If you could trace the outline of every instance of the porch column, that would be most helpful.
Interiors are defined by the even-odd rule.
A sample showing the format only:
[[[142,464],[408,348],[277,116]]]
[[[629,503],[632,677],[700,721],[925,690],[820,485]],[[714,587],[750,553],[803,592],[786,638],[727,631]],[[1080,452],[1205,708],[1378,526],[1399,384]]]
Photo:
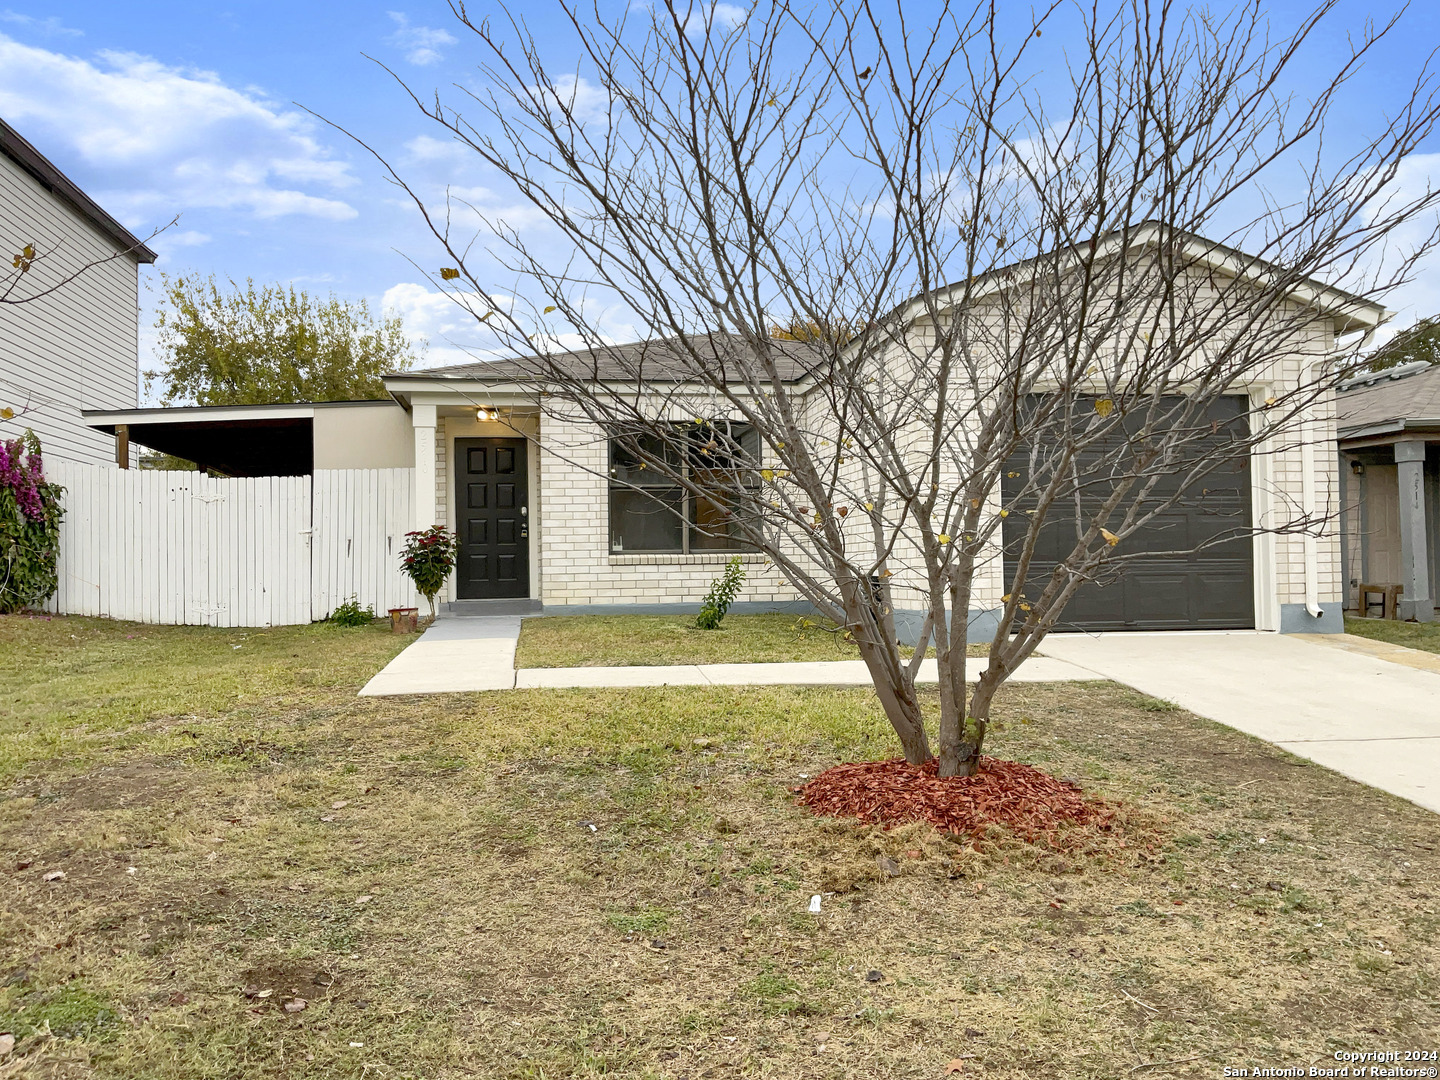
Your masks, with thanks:
[[[1428,548],[1426,532],[1426,507],[1424,473],[1426,445],[1423,441],[1401,441],[1394,444],[1394,454],[1397,466],[1402,590],[1398,614],[1401,619],[1429,622],[1434,619],[1434,601],[1431,595],[1428,567]]]
[[[415,504],[415,529],[420,530],[427,529],[436,523],[436,429],[437,419],[436,406],[415,404],[412,409],[412,420],[415,444],[415,471],[416,481]]]

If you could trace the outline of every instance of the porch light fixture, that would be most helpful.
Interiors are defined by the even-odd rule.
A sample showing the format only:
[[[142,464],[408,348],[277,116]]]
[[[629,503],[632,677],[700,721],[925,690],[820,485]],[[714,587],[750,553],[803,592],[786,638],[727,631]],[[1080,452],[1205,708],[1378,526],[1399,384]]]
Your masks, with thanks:
[[[497,411],[491,407],[482,406],[476,409],[476,420],[482,422],[497,420],[498,415]]]

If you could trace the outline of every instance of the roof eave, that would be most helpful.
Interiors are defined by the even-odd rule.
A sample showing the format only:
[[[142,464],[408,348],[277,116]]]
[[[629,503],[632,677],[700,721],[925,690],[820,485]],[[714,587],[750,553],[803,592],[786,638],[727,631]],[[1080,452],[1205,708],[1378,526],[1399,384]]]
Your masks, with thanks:
[[[22,136],[0,119],[0,150],[55,196],[70,204],[80,214],[122,247],[122,253],[128,254],[141,264],[154,264],[157,254],[110,215]]]

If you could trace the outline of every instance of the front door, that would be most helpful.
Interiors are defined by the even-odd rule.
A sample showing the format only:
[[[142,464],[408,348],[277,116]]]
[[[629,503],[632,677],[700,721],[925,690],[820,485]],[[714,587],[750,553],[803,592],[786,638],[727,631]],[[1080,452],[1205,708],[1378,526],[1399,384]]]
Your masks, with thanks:
[[[526,440],[512,438],[476,438],[455,440],[457,511],[459,550],[457,570],[457,598],[465,599],[522,598],[529,596],[528,547],[528,497]]]

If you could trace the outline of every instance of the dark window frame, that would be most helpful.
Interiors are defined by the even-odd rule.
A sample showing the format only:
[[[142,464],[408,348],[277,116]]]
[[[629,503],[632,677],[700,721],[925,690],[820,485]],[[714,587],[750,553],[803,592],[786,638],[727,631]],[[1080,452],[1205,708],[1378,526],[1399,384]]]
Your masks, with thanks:
[[[738,537],[726,538],[702,530],[696,518],[702,498],[667,477],[651,471],[654,482],[646,482],[637,475],[649,471],[624,459],[634,459],[621,445],[621,440],[612,436],[608,438],[607,541],[610,555],[675,555],[686,556],[716,553],[736,554],[756,550],[755,546]],[[617,496],[622,500],[637,493],[649,494],[655,513],[669,514],[678,525],[679,545],[672,547],[616,547],[616,540],[624,535],[618,528],[617,514],[624,513],[624,506],[617,508]],[[748,423],[722,420],[698,427],[684,422],[673,425],[677,433],[689,441],[708,427],[719,424],[729,425],[729,438],[741,445],[753,459],[758,459],[759,439],[757,430]],[[651,453],[658,458],[662,452],[689,477],[701,463],[701,446],[684,453],[684,461],[676,460],[682,454],[675,440],[654,448]],[[742,474],[741,481],[746,487],[759,487],[758,473],[753,476]],[[659,442],[652,437],[641,436],[641,442]],[[715,543],[729,538],[729,543]],[[696,536],[703,542],[693,543]]]

